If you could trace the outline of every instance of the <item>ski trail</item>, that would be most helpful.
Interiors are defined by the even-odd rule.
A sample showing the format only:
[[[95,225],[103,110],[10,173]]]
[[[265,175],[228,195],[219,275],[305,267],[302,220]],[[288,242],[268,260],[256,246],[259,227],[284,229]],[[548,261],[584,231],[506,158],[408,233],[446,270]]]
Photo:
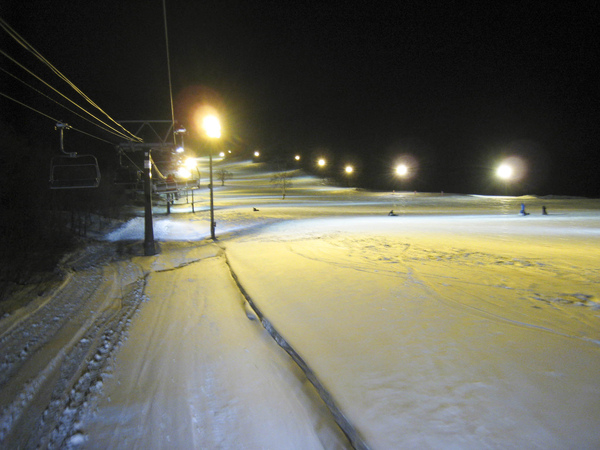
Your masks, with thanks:
[[[517,320],[498,314],[462,301],[458,301],[452,296],[433,286],[433,284],[422,281],[418,281],[418,277],[411,271],[409,279],[413,282],[421,286],[425,291],[429,291],[432,298],[436,299],[447,307],[458,310],[464,313],[487,319],[492,321],[501,322],[515,326],[548,333],[567,338],[579,340],[597,345],[600,345],[600,341],[598,340],[566,333],[544,326]],[[455,288],[455,292],[460,292],[463,298],[469,298],[473,296],[464,290]],[[444,286],[444,291],[449,291],[448,287]]]
[[[237,286],[252,310],[260,320],[263,326],[269,333],[281,348],[283,348],[302,370],[307,377],[316,389],[322,399],[333,415],[336,421],[348,438],[356,450],[369,448],[362,437],[352,424],[348,420],[338,406],[332,396],[321,383],[316,375],[305,361],[273,326],[260,310],[250,297],[241,284],[225,255],[227,265]]]
[[[71,274],[60,288],[50,293],[51,299],[43,298],[40,304],[34,305],[32,313],[12,322],[2,338],[4,357],[0,378],[3,382],[0,394],[0,444],[11,446],[61,446],[69,436],[76,434],[76,423],[83,404],[100,379],[103,368],[111,351],[117,344],[126,324],[126,320],[135,309],[139,298],[137,291],[140,274],[134,266],[122,263],[114,263]]]
[[[177,270],[163,270],[173,266],[168,259],[177,259],[177,250],[164,252],[155,258],[151,266],[161,269],[149,273],[145,292],[148,298],[133,322],[128,339],[115,359],[113,376],[104,385],[104,396],[98,403],[97,412],[87,418],[83,426],[87,447],[170,448],[195,448],[349,448],[349,444],[313,388],[293,361],[272,340],[266,331],[255,321],[248,320],[244,307],[245,301],[232,278],[222,252],[216,252],[191,264],[179,264]]]

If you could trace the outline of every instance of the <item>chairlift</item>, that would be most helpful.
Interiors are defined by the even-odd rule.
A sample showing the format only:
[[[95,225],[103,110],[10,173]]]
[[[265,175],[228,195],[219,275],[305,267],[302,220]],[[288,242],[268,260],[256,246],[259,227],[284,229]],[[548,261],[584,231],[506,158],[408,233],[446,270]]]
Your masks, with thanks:
[[[60,137],[61,151],[64,155],[55,156],[51,159],[50,178],[50,189],[57,189],[98,188],[101,177],[99,166],[96,157],[92,155],[79,155],[75,152],[65,152],[63,136],[64,129],[70,129],[68,124],[59,123],[55,126],[60,130]]]
[[[136,167],[128,164],[123,163],[122,156],[122,151],[119,154],[119,165],[116,169],[115,172],[114,184],[119,185],[130,186],[134,186],[138,184],[142,181],[142,173],[140,169]]]
[[[118,167],[115,172],[114,184],[119,185],[124,185],[126,186],[131,185],[136,185],[142,181],[142,175],[139,171],[134,168],[126,167]]]

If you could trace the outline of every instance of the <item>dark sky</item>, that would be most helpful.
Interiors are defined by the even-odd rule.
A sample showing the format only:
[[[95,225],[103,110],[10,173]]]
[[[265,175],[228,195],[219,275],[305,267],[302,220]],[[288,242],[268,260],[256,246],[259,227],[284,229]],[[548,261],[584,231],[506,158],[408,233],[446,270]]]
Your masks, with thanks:
[[[209,89],[219,95],[226,134],[230,140],[276,152],[300,152],[308,158],[324,151],[338,164],[351,160],[360,167],[365,185],[385,181],[396,158],[409,154],[418,168],[410,183],[411,189],[465,192],[492,192],[497,186],[490,173],[502,157],[516,154],[527,161],[527,175],[518,188],[526,193],[600,196],[600,155],[598,66],[600,10],[597,2],[568,2],[550,6],[549,2],[511,1],[493,3],[400,1],[395,2],[261,1],[252,2],[167,0],[168,35],[177,119],[190,127],[182,107],[190,101],[189,94]],[[107,0],[100,2],[30,0],[26,2],[4,2],[0,15],[90,97],[116,119],[171,119],[162,0],[133,1]],[[13,49],[2,37],[2,48]],[[2,56],[1,67],[11,67]]]

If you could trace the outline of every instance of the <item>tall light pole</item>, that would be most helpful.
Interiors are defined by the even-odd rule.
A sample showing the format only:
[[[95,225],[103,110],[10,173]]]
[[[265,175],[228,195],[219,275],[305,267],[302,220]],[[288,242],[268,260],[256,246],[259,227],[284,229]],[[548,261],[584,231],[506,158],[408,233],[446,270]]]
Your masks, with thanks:
[[[404,179],[404,178],[408,176],[409,170],[408,166],[405,164],[400,164],[396,167],[395,171],[400,180],[400,189],[402,190],[403,186],[402,183]]]
[[[350,180],[354,172],[354,169],[352,165],[346,165],[344,170],[347,178],[347,185],[349,188],[350,184]]]
[[[144,152],[144,190],[145,208],[144,221],[145,223],[144,256],[152,256],[156,254],[156,250],[153,231],[152,204],[152,169],[151,164],[152,162],[150,149]]]
[[[210,220],[211,238],[216,241],[215,230],[216,224],[214,218],[214,206],[213,183],[213,175],[212,152],[212,144],[209,149],[209,167],[210,179],[209,183],[210,195]],[[207,136],[211,139],[221,138],[221,128],[219,120],[215,115],[205,116],[203,120],[203,127]]]

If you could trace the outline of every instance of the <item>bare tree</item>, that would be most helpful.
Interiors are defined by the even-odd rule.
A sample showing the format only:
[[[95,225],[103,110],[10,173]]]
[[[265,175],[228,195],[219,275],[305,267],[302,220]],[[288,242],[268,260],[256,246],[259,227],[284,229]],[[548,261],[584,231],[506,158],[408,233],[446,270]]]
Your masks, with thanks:
[[[281,188],[282,195],[282,199],[285,199],[286,191],[292,184],[291,178],[295,175],[295,171],[287,170],[287,166],[284,162],[279,165],[279,170],[275,173],[271,179],[271,182],[275,184]]]
[[[232,174],[231,172],[227,171],[224,169],[220,169],[218,173],[218,178],[220,179],[222,187],[223,186],[225,185],[225,180],[231,179],[233,175]]]

